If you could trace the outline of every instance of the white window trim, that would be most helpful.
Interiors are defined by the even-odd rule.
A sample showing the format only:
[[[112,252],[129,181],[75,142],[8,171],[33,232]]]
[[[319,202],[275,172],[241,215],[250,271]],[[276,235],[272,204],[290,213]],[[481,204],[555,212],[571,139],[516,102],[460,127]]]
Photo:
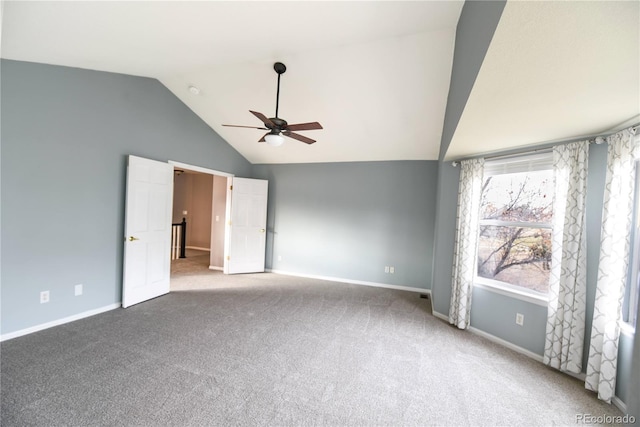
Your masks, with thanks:
[[[544,222],[525,222],[515,221],[493,220],[482,220],[478,220],[480,225],[492,226],[505,227],[510,227],[533,228],[541,228],[552,229],[552,224]]]
[[[540,153],[526,154],[514,156],[509,156],[491,161],[485,162],[485,177],[494,176],[512,173],[529,172],[533,172],[545,170],[553,170],[553,157],[552,150],[546,150]],[[546,307],[548,304],[549,298],[547,294],[541,294],[523,287],[496,280],[485,278],[477,275],[477,268],[473,283],[473,286],[516,299]],[[539,228],[552,229],[552,224],[544,222],[528,222],[493,220],[480,220],[479,225],[532,228]]]

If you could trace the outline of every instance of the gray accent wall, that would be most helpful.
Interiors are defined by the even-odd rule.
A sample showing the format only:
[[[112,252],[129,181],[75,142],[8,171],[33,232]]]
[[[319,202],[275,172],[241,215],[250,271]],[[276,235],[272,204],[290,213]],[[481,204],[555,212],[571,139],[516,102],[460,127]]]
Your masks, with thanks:
[[[432,290],[434,311],[444,314],[448,313],[450,296],[451,268],[453,260],[453,247],[455,228],[455,213],[457,209],[457,197],[459,174],[459,169],[452,166],[451,162],[442,162],[446,153],[475,81],[507,1],[465,1],[457,27],[452,72],[439,155],[440,163],[438,174],[437,203],[433,281],[434,285]]]
[[[628,413],[634,416],[637,423],[640,423],[640,339],[634,339],[633,350],[631,365],[631,372],[629,382],[628,398],[625,401],[627,404]],[[637,319],[640,319],[640,305],[638,305],[638,312]],[[636,337],[640,326],[640,322],[636,326]]]
[[[495,336],[537,355],[542,355],[544,350],[547,307],[539,305],[500,294],[484,288],[474,287],[472,297],[471,326],[472,327]],[[516,312],[524,315],[524,324],[520,326],[515,324]]]
[[[448,315],[450,305],[452,272],[456,224],[460,167],[454,167],[451,162],[439,162],[438,179],[434,244],[434,264],[432,284],[432,300],[433,312]]]
[[[127,155],[131,154],[161,161],[172,160],[250,177],[251,164],[222,139],[158,81],[153,79],[32,63],[1,60],[2,157],[1,162],[1,283],[2,335],[115,304],[121,301],[125,184]],[[50,303],[39,304],[39,292],[50,290]],[[84,284],[84,296],[74,297],[75,284]]]
[[[615,395],[626,404],[631,396],[630,392],[633,364],[632,362],[633,356],[634,336],[626,333],[621,333],[618,344],[617,379],[616,384]]]
[[[466,1],[462,10],[457,29],[453,66],[440,150],[436,210],[432,291],[434,312],[448,316],[451,285],[459,176],[459,168],[454,168],[450,162],[442,162],[445,156],[505,6],[506,1]],[[544,348],[544,338],[546,319],[546,307],[514,299],[483,289],[475,288],[473,294],[471,325],[476,328],[542,356]],[[588,261],[586,327],[584,366],[587,360],[597,277],[602,207],[606,161],[606,146],[591,145],[590,150],[587,204],[587,255]],[[622,335],[620,339],[618,374],[616,393],[623,401],[631,400],[631,409],[638,411],[638,393],[629,392],[630,378],[637,378],[640,370],[639,353],[637,339],[633,353],[634,339],[627,335]],[[525,313],[524,327],[516,327],[515,322],[515,312]],[[632,359],[635,364],[631,370]]]
[[[485,56],[506,3],[504,0],[488,1],[475,0],[465,2],[457,26],[455,47],[450,86],[445,114],[445,118],[439,156],[439,160],[443,160],[466,104]]]
[[[472,299],[471,326],[541,356],[544,350],[544,339],[546,324],[546,307],[505,296],[486,289],[474,288]],[[448,317],[451,292],[451,277],[453,265],[453,237],[455,233],[459,174],[450,163],[441,163],[438,190],[438,203],[436,217],[436,233],[434,256],[434,277],[432,290],[434,311]],[[589,151],[587,202],[587,300],[585,328],[584,369],[588,355],[598,270],[603,196],[606,173],[607,146],[591,144]],[[623,334],[620,338],[616,395],[625,402],[630,396],[629,392],[633,354],[633,337]],[[525,314],[525,321],[522,327],[515,325],[515,313]]]
[[[254,165],[254,177],[269,180],[267,268],[299,274],[320,276],[428,289],[431,289],[433,237],[436,201],[437,161],[394,161],[390,162],[373,162]],[[384,266],[394,266],[395,274],[384,273]]]

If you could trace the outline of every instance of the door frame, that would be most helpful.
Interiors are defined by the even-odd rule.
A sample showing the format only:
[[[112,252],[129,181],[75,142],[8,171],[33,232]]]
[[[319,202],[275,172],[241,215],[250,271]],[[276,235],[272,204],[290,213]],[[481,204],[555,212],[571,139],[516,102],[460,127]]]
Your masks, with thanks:
[[[234,175],[230,173],[193,165],[176,161],[170,160],[167,162],[175,168],[190,170],[211,175],[221,176],[227,178],[227,194],[225,210],[227,220],[225,226],[224,246],[223,267],[223,273],[227,274],[228,270],[227,257],[228,253],[229,231],[228,221],[229,221],[231,209],[230,196],[230,189]]]

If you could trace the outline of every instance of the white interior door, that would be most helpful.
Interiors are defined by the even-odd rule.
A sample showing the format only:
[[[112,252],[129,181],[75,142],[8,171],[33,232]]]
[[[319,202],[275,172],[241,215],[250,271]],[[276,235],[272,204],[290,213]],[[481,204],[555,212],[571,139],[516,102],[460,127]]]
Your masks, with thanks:
[[[264,180],[241,178],[235,177],[229,180],[232,184],[232,189],[229,193],[230,207],[229,221],[227,228],[227,246],[224,273],[229,274],[264,272],[265,266],[266,228],[268,181]]]
[[[122,306],[127,307],[167,293],[170,289],[170,268],[171,224],[173,189],[173,165],[129,155],[128,161],[125,218],[125,232],[123,278],[123,291]]]

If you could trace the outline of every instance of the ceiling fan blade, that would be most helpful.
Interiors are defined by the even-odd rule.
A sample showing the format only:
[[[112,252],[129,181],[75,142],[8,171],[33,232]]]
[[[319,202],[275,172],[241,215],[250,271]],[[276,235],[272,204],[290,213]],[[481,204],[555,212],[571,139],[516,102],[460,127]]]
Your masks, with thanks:
[[[268,130],[267,128],[261,127],[248,126],[238,125],[234,125],[222,124],[222,126],[230,127],[247,128],[264,130]]]
[[[249,110],[249,111],[259,119],[270,129],[274,127],[275,127],[274,123],[262,113]]]
[[[264,134],[260,140],[257,141],[259,142],[266,142],[265,137],[271,133],[272,132],[266,132],[268,133]]]
[[[283,132],[284,135],[308,144],[312,144],[316,142],[315,140],[306,137],[302,135],[291,132],[287,130]]]
[[[310,123],[290,124],[286,126],[286,130],[293,131],[310,130],[314,130],[323,129],[322,125],[320,123],[316,122],[308,122]]]

